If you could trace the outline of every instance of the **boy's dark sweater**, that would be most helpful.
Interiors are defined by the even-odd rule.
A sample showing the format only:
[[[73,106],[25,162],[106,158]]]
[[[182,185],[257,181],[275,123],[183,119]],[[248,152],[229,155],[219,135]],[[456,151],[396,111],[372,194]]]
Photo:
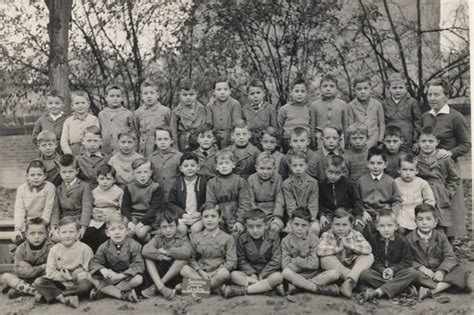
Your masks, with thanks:
[[[369,242],[372,247],[372,252],[374,256],[374,262],[371,268],[382,273],[385,268],[393,268],[394,273],[407,268],[412,267],[413,259],[410,246],[403,236],[396,233],[394,234],[394,238],[387,243],[385,239],[378,232],[373,234],[369,238]]]
[[[327,218],[332,218],[335,210],[341,207],[348,209],[352,209],[352,214],[355,216],[362,216],[363,212],[363,205],[358,192],[357,191],[354,185],[347,177],[343,176],[335,183],[329,183],[327,178],[319,182],[319,204],[320,216],[323,215]]]
[[[399,160],[402,156],[406,154],[406,153],[400,150],[399,152],[393,154],[384,149],[387,160],[387,166],[385,170],[384,171],[385,174],[389,175],[394,179],[400,176],[398,171],[399,169]]]
[[[185,179],[183,175],[179,175],[177,179],[170,192],[169,199],[167,205],[168,208],[174,211],[180,216],[185,212],[186,207],[186,203],[187,193]],[[206,202],[206,193],[207,179],[203,176],[197,175],[196,179],[195,188],[196,195],[197,209],[199,210],[202,205]]]

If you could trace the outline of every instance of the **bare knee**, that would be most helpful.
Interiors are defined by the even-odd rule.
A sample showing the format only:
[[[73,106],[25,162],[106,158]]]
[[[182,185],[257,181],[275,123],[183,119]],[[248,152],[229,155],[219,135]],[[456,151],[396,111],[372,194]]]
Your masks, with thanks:
[[[3,283],[6,284],[11,287],[14,285],[14,282],[18,282],[20,280],[15,274],[11,273],[4,273],[1,278]]]
[[[178,232],[179,232],[183,235],[186,235],[188,233],[188,229],[186,225],[181,223],[179,223],[177,228]]]
[[[321,230],[320,226],[318,222],[313,222],[311,225],[310,229],[311,233],[315,234],[315,235],[319,236]]]
[[[282,277],[286,279],[290,278],[291,276],[292,278],[292,274],[293,276],[295,272],[291,269],[287,267],[286,269],[285,267],[281,273]]]
[[[283,282],[283,277],[282,273],[278,272],[276,272],[269,275],[269,277],[267,279],[269,283],[272,287],[276,286],[282,282]]]
[[[130,283],[129,281],[131,287],[136,287],[142,284],[143,282],[143,277],[140,275],[135,275],[131,280],[130,278]]]
[[[217,276],[221,279],[229,279],[230,277],[230,272],[225,268],[221,268],[217,271],[216,276]]]
[[[199,232],[203,229],[203,225],[201,221],[199,221],[195,223],[191,226],[190,230],[192,234],[193,232],[194,234]]]

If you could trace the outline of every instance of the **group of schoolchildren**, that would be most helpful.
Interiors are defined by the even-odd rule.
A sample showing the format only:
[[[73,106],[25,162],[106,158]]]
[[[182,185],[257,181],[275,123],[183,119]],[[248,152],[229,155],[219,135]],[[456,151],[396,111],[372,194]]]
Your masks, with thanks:
[[[24,294],[35,296],[35,301],[57,301],[78,308],[80,295],[94,300],[107,296],[133,302],[158,295],[170,300],[182,290],[182,278],[209,279],[211,290],[227,297],[272,291],[281,295],[302,291],[350,298],[356,286],[368,300],[384,296],[391,298],[413,287],[422,299],[451,288],[469,292],[467,271],[459,265],[444,229],[453,224],[450,200],[460,180],[452,160],[436,155],[438,141],[431,128],[420,129],[419,105],[406,93],[404,78],[396,73],[390,79],[391,96],[383,104],[370,97],[370,77],[358,77],[354,83],[356,98],[348,104],[336,98],[337,82],[331,74],[321,79],[321,99],[307,105],[307,87],[304,80],[295,80],[290,89],[291,102],[277,109],[265,101],[265,89],[260,81],[251,81],[248,86],[248,103],[243,106],[231,96],[231,83],[223,78],[214,83],[214,99],[205,107],[197,101],[197,92],[193,81],[183,80],[180,89],[180,104],[172,110],[158,103],[157,88],[149,82],[142,83],[143,106],[133,113],[123,107],[123,95],[120,86],[110,85],[106,92],[107,106],[96,117],[90,114],[88,96],[82,92],[72,93],[72,116],[66,117],[62,111],[63,101],[57,93],[48,94],[46,104],[47,112],[35,125],[33,136],[41,154],[40,158],[31,162],[26,170],[27,182],[18,187],[14,211],[15,237],[14,273],[5,273],[2,279],[11,298]],[[414,146],[420,151],[416,156],[410,154]]]

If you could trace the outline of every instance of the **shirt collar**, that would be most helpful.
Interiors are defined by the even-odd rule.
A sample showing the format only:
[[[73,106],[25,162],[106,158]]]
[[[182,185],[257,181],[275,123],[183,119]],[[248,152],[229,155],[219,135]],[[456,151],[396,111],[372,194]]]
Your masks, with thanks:
[[[83,118],[82,118],[78,116],[76,112],[74,112],[73,115],[73,119],[78,120],[85,121],[87,118],[89,114],[88,112]]]
[[[60,117],[64,115],[63,111],[62,113],[61,111],[58,115],[54,115],[50,113],[49,112],[50,117],[54,120],[52,121],[55,121],[60,118]]]
[[[74,178],[72,182],[68,183],[66,183],[64,184],[68,187],[72,187],[76,182],[77,180],[77,178],[78,177]]]
[[[377,176],[374,176],[372,173],[370,174],[372,179],[375,181],[375,180],[380,181],[383,175],[383,173]]]
[[[339,147],[332,151],[327,150],[323,145],[322,150],[322,152],[324,156],[328,156],[330,152],[331,153],[332,152],[337,155],[343,155],[341,154],[340,153],[341,149]]]
[[[46,184],[46,181],[44,181],[41,185],[34,187],[36,186],[31,185],[31,183],[27,182],[30,192],[34,192],[34,191],[38,192],[42,190]]]
[[[395,234],[393,235],[389,238],[388,239],[379,234],[380,240],[382,241],[386,241],[384,242],[389,241],[394,241],[395,239]]]
[[[210,232],[209,231],[205,229],[203,232],[203,235],[206,236],[212,236],[214,238],[217,236],[220,231],[219,227],[218,229],[214,230],[216,231]]]
[[[435,116],[436,116],[440,114],[449,114],[450,112],[450,108],[448,104],[445,104],[438,112],[437,114],[434,109],[432,109],[428,112],[431,114]]]
[[[421,239],[427,241],[425,240],[429,240],[432,237],[433,231],[432,231],[427,235],[423,233],[420,232],[418,228],[416,231],[417,232],[417,236]]]
[[[195,186],[196,182],[198,177],[196,176],[195,175],[194,179],[190,180],[188,180],[183,176],[184,183],[187,185],[190,185]]]
[[[94,152],[96,153],[91,153],[87,151],[86,150],[86,154],[90,157],[93,155],[98,157],[102,157],[102,153],[100,151]]]

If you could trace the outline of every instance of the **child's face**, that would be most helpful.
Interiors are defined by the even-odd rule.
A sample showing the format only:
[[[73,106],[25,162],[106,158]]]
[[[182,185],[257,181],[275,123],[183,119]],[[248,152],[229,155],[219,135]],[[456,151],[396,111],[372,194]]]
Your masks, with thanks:
[[[196,174],[199,169],[199,165],[195,160],[189,159],[191,160],[184,160],[179,167],[179,168],[183,175],[187,178],[193,178]]]
[[[241,128],[235,127],[233,133],[232,131],[231,137],[235,144],[236,145],[242,147],[247,145],[251,136],[250,132],[247,127],[243,128]]]
[[[168,239],[170,239],[174,237],[176,235],[177,231],[177,226],[175,222],[174,221],[170,222],[168,222],[165,220],[160,223],[160,231],[163,236]]]
[[[326,149],[331,151],[334,150],[339,147],[340,139],[340,137],[336,130],[332,128],[326,128],[323,130],[322,141],[323,139],[323,144]]]
[[[60,164],[59,171],[60,175],[63,181],[68,184],[72,182],[76,177],[78,173],[78,169],[73,165],[69,166],[61,166]]]
[[[418,142],[420,149],[420,150],[423,154],[430,155],[434,153],[439,143],[439,140],[433,135],[429,135],[423,134],[418,138]]]
[[[299,103],[305,101],[307,94],[307,90],[305,85],[303,84],[297,84],[291,89],[290,94],[291,97],[294,102]]]
[[[107,226],[106,231],[107,236],[111,239],[114,244],[121,244],[125,239],[128,233],[128,229],[126,225],[124,223],[120,222],[113,222]]]
[[[43,184],[46,179],[46,175],[43,169],[35,167],[31,167],[28,171],[27,175],[27,179],[28,183],[34,187],[37,187]]]
[[[441,86],[430,86],[427,91],[427,96],[428,102],[430,106],[433,110],[438,111],[447,103],[448,97],[444,92],[443,87]]]
[[[309,223],[308,221],[298,217],[296,217],[291,220],[292,232],[298,237],[304,237],[308,235],[309,227]]]
[[[53,115],[57,115],[62,112],[64,104],[60,97],[48,96],[46,100],[46,107],[49,113]]]
[[[381,155],[373,155],[368,161],[368,165],[367,163],[368,168],[372,175],[377,176],[378,176],[384,173],[384,169],[386,168],[386,163]]]
[[[145,106],[148,106],[146,107],[152,106],[156,104],[158,99],[158,94],[156,88],[151,86],[146,86],[148,87],[143,87],[141,91],[141,96],[144,102]]]
[[[197,97],[197,93],[195,89],[187,90],[181,89],[180,94],[180,101],[183,105],[187,106],[191,106],[195,101]]]
[[[217,99],[222,102],[226,101],[229,98],[231,94],[231,90],[229,84],[226,82],[219,82],[215,84],[214,94]]]
[[[293,134],[294,135],[291,135],[289,146],[295,151],[299,151],[302,152],[306,151],[307,148],[309,144],[309,138],[308,134],[304,133],[298,136]]]
[[[403,143],[402,139],[400,137],[393,135],[392,136],[388,136],[384,137],[384,143],[385,147],[389,153],[394,154],[398,153],[400,150],[400,148]]]
[[[290,167],[290,169],[293,175],[297,176],[295,177],[300,177],[304,175],[306,171],[307,167],[307,163],[304,159],[300,158],[291,158]]]
[[[136,181],[141,184],[145,184],[148,183],[152,175],[151,163],[146,163],[142,165],[133,170],[133,174]]]
[[[369,82],[362,82],[355,85],[355,92],[357,99],[361,101],[365,101],[370,98],[371,86]]]
[[[423,233],[429,234],[433,229],[434,230],[438,223],[438,219],[436,218],[432,212],[426,212],[424,213],[418,213],[416,216],[416,222],[417,228]]]
[[[391,96],[396,100],[397,100],[401,99],[404,95],[406,91],[406,86],[405,82],[401,81],[395,81],[391,83],[389,89]]]
[[[339,218],[334,217],[331,228],[334,234],[340,237],[344,237],[346,236],[351,232],[352,228],[352,224],[348,215],[347,217]]]
[[[72,98],[72,107],[73,111],[79,115],[83,115],[89,112],[89,104],[88,100],[84,97],[80,96],[75,96],[73,97]]]
[[[398,226],[396,222],[393,217],[387,216],[383,216],[378,219],[378,220],[376,224],[376,228],[377,230],[383,238],[388,239],[394,236],[396,230],[397,230]]]
[[[56,151],[55,151],[57,147],[57,143],[54,141],[40,141],[42,142],[38,143],[39,149],[41,153],[44,157],[50,157],[54,155]]]
[[[266,152],[273,152],[275,149],[277,145],[277,139],[274,137],[268,134],[263,134],[261,141],[262,149]]]
[[[264,90],[262,88],[258,87],[254,87],[250,86],[248,92],[248,97],[251,103],[254,104],[260,104],[263,100],[265,96]]]
[[[83,137],[82,142],[83,145],[86,151],[90,153],[96,153],[100,148],[102,144],[102,139],[100,135],[93,134],[88,132],[86,132]]]
[[[34,225],[29,225],[26,232],[26,238],[28,242],[34,246],[38,246],[42,244],[45,240],[47,236],[47,229],[44,225],[40,224],[32,224]]]
[[[122,104],[122,94],[120,90],[118,89],[113,89],[109,90],[106,97],[106,101],[109,107],[113,108],[117,108],[121,106]]]
[[[264,235],[265,231],[265,221],[262,217],[262,219],[253,220],[249,219],[247,219],[246,224],[246,229],[250,236],[254,239],[259,239]]]
[[[363,149],[367,144],[367,137],[365,134],[357,133],[358,134],[354,134],[350,135],[349,140],[350,144],[354,149],[359,150]]]
[[[270,179],[273,175],[275,170],[275,166],[273,162],[269,161],[265,162],[261,162],[256,165],[256,170],[258,175],[262,180],[266,180]]]
[[[135,141],[133,137],[129,136],[121,136],[118,142],[120,152],[125,155],[132,154],[130,153],[134,152],[135,146]]]
[[[321,90],[321,95],[327,98],[331,98],[335,96],[337,91],[337,87],[335,83],[335,82],[327,80],[326,80],[321,83],[320,92]]]
[[[216,170],[222,175],[226,175],[231,174],[234,168],[235,168],[235,164],[231,159],[227,158],[218,158],[216,161]]]
[[[214,144],[215,142],[215,137],[213,133],[210,130],[203,133],[199,133],[197,140],[198,143],[201,149],[206,150],[210,149]]]
[[[73,245],[77,240],[79,235],[79,231],[75,223],[71,223],[69,224],[63,225],[59,227],[59,235],[61,239],[61,243],[66,247],[69,247]]]
[[[205,229],[210,230],[214,230],[218,228],[219,220],[220,220],[220,216],[218,211],[214,209],[207,209],[203,211],[202,212],[202,221]]]
[[[112,174],[109,173],[106,175],[101,174],[97,176],[97,181],[100,188],[105,191],[109,190],[115,183],[115,179],[112,175]]]
[[[406,162],[408,161],[402,161],[399,170],[400,176],[404,182],[412,182],[418,173],[416,163]]]
[[[155,143],[158,149],[162,151],[167,150],[172,146],[173,141],[169,132],[164,130],[157,130],[155,133]]]
[[[343,169],[342,167],[338,167],[331,165],[330,165],[326,168],[325,172],[327,179],[329,183],[335,183],[342,177],[343,173]]]

